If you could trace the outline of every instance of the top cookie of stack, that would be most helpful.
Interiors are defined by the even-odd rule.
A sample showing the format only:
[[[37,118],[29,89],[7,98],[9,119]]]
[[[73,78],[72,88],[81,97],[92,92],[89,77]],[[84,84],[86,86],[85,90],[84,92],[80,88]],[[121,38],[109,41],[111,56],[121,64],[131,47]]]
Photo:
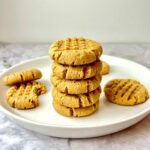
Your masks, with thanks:
[[[49,54],[53,60],[57,62],[58,63],[65,65],[72,65],[74,66],[79,65],[83,65],[91,63],[99,59],[99,58],[102,53],[102,49],[101,45],[95,42],[96,41],[89,40],[82,38],[71,38],[73,39],[68,38],[64,40],[59,40],[53,43],[50,47]]]

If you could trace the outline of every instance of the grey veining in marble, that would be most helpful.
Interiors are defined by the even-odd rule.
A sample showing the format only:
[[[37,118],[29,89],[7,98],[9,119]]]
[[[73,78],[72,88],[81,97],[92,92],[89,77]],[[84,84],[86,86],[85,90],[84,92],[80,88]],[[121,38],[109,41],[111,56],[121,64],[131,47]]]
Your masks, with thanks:
[[[45,136],[28,130],[21,127],[17,125],[11,121],[0,111],[0,150],[50,150],[48,149],[57,150],[105,150],[150,150],[150,115],[145,118],[144,120],[133,126],[123,131],[106,136],[88,139],[64,139]],[[15,64],[28,59],[41,56],[47,55],[49,44],[4,44],[0,43],[0,72],[10,67]],[[104,54],[107,54],[121,57],[130,59],[142,64],[150,68],[150,44],[103,44],[104,48]]]

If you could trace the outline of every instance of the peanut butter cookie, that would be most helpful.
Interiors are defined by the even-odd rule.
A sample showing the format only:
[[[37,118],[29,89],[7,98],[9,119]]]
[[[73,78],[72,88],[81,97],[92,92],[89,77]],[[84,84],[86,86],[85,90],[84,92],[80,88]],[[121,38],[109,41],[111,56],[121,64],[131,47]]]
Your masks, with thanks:
[[[3,81],[5,85],[14,85],[20,83],[22,83],[28,81],[32,81],[38,79],[40,79],[42,77],[42,73],[37,69],[33,68],[34,69],[25,70],[20,72],[16,72],[6,76],[3,78]]]
[[[19,109],[28,109],[37,107],[39,105],[39,101],[38,96],[39,95],[46,93],[46,88],[44,84],[39,82],[29,82],[22,84],[15,86],[17,85],[10,87],[12,88],[9,88],[6,95],[6,99],[9,105],[12,107]]]
[[[87,93],[93,91],[98,88],[101,81],[101,77],[102,76],[98,75],[95,77],[89,79],[81,80],[67,80],[58,78],[57,76],[51,75],[51,80],[53,85],[61,92],[68,94],[80,94]]]
[[[64,106],[73,108],[86,107],[90,106],[96,103],[99,99],[100,93],[101,93],[101,89],[100,87],[95,90],[89,93],[85,94],[74,95],[70,95],[63,93],[60,92],[55,88],[54,87],[52,91],[53,99],[56,101],[60,104]]]
[[[102,67],[101,71],[100,71],[102,75],[104,75],[109,74],[110,70],[110,68],[109,64],[104,61],[102,61]]]
[[[58,77],[64,79],[68,79],[66,80],[71,79],[71,80],[74,79],[85,79],[93,77],[97,75],[101,69],[102,67],[102,63],[100,61],[96,61],[96,62],[86,65],[78,66],[68,66],[59,64],[55,62],[53,63],[52,68],[53,75],[57,76]]]
[[[102,49],[101,45],[94,41],[85,39],[83,38],[68,38],[64,40],[60,40],[55,42],[51,45],[49,50],[49,54],[52,59],[58,63],[66,65],[82,65],[91,63],[99,59],[99,58],[102,53]]]
[[[104,89],[105,93],[106,96],[108,100],[114,103],[121,105],[125,105],[130,106],[142,103],[146,101],[149,97],[147,89],[139,82],[135,80],[127,79],[116,79],[109,81],[106,85]]]
[[[57,101],[53,100],[53,105],[55,110],[60,114],[64,116],[72,117],[70,116],[77,117],[81,117],[90,115],[97,111],[99,107],[99,101],[98,101],[94,104],[92,106],[81,108],[72,108],[66,107],[58,103]]]

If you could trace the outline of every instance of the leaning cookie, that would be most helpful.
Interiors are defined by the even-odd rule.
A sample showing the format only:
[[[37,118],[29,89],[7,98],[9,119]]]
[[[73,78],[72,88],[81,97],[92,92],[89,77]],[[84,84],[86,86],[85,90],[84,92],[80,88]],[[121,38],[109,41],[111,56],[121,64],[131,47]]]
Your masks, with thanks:
[[[102,61],[102,67],[101,71],[100,71],[102,75],[104,75],[109,74],[110,70],[110,68],[109,64],[104,61]]]
[[[46,88],[44,84],[39,82],[29,82],[22,84],[15,86],[17,85],[10,87],[12,88],[9,88],[6,94],[6,99],[9,105],[12,107],[19,109],[29,109],[37,107],[39,105],[39,101],[38,96],[42,94],[46,93]]]
[[[86,107],[90,106],[94,104],[98,101],[99,101],[99,97],[101,92],[101,88],[99,86],[97,89],[93,91],[86,94],[72,95],[67,94],[63,93],[62,93],[55,88],[52,89],[53,100],[54,99],[56,101],[60,104],[64,106],[73,108]]]
[[[149,97],[149,95],[147,89],[139,82],[135,80],[129,79],[115,79],[110,81],[109,81],[106,85],[104,89],[105,93],[106,96],[109,101],[115,103],[115,104],[124,105],[130,106],[142,103],[146,101]]]
[[[101,75],[96,75],[98,76],[89,79],[81,80],[67,80],[58,78],[57,76],[51,75],[51,80],[53,85],[61,92],[68,94],[82,94],[87,93],[93,91],[98,88],[101,81]]]
[[[14,85],[20,83],[26,82],[28,81],[32,81],[38,79],[40,79],[42,76],[41,70],[40,72],[38,69],[33,68],[33,69],[26,70],[18,72],[16,72],[6,76],[4,76],[3,81],[4,84],[7,85]]]
[[[49,53],[50,57],[56,62],[60,64],[69,65],[83,65],[91,63],[99,59],[99,58],[102,53],[102,46],[96,42],[94,41],[82,38],[68,38],[64,40],[60,40],[55,42],[50,46]]]
[[[72,66],[62,65],[55,62],[53,63],[52,68],[53,75],[54,75],[60,78],[65,79],[84,79],[91,78],[97,75],[101,69],[102,67],[102,65],[101,61],[98,60],[93,63],[86,65],[76,66]]]
[[[70,116],[77,117],[81,117],[90,115],[97,111],[99,107],[98,108],[99,104],[99,101],[98,101],[94,104],[92,106],[81,108],[72,108],[66,107],[58,103],[57,101],[53,100],[53,104],[54,108],[56,111],[57,112],[62,115],[65,116],[72,117]]]

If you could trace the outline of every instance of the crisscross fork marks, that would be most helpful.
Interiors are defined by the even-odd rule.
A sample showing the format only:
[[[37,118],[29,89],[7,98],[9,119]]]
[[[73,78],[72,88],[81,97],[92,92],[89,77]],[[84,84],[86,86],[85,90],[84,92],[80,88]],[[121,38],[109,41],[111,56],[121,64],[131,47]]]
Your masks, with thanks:
[[[115,79],[113,80],[108,82],[105,87],[105,94],[108,100],[114,103],[121,105],[126,105],[131,106],[137,104],[139,104],[145,102],[148,98],[149,97],[147,89],[139,82],[135,80],[127,79]],[[118,82],[118,84],[115,84],[116,83],[114,82]],[[114,87],[113,84],[114,84],[116,85]]]
[[[91,40],[87,40],[83,38],[71,38],[73,39],[69,38],[64,39],[66,40],[59,40],[54,43],[51,47],[56,51],[68,50],[72,49],[70,50],[80,50],[87,49],[89,48],[94,49],[94,47],[97,47],[97,43]]]
[[[124,96],[128,91],[128,89],[129,91],[132,86],[133,86],[133,82],[132,81],[130,82],[127,81],[122,87],[123,88],[118,89],[116,96],[115,94],[116,98],[119,97],[119,98]]]
[[[19,109],[28,109],[33,108],[39,105],[38,95],[43,94],[46,92],[46,87],[42,87],[45,85],[43,83],[37,82],[26,82],[28,83],[21,84],[17,86],[14,86],[9,89],[8,90],[6,95],[6,99],[9,105],[13,107],[15,107]]]
[[[118,80],[118,84],[115,84],[117,85],[113,87],[112,95],[116,96],[121,89],[122,91],[122,89],[128,82],[128,80],[126,80],[122,81]]]

